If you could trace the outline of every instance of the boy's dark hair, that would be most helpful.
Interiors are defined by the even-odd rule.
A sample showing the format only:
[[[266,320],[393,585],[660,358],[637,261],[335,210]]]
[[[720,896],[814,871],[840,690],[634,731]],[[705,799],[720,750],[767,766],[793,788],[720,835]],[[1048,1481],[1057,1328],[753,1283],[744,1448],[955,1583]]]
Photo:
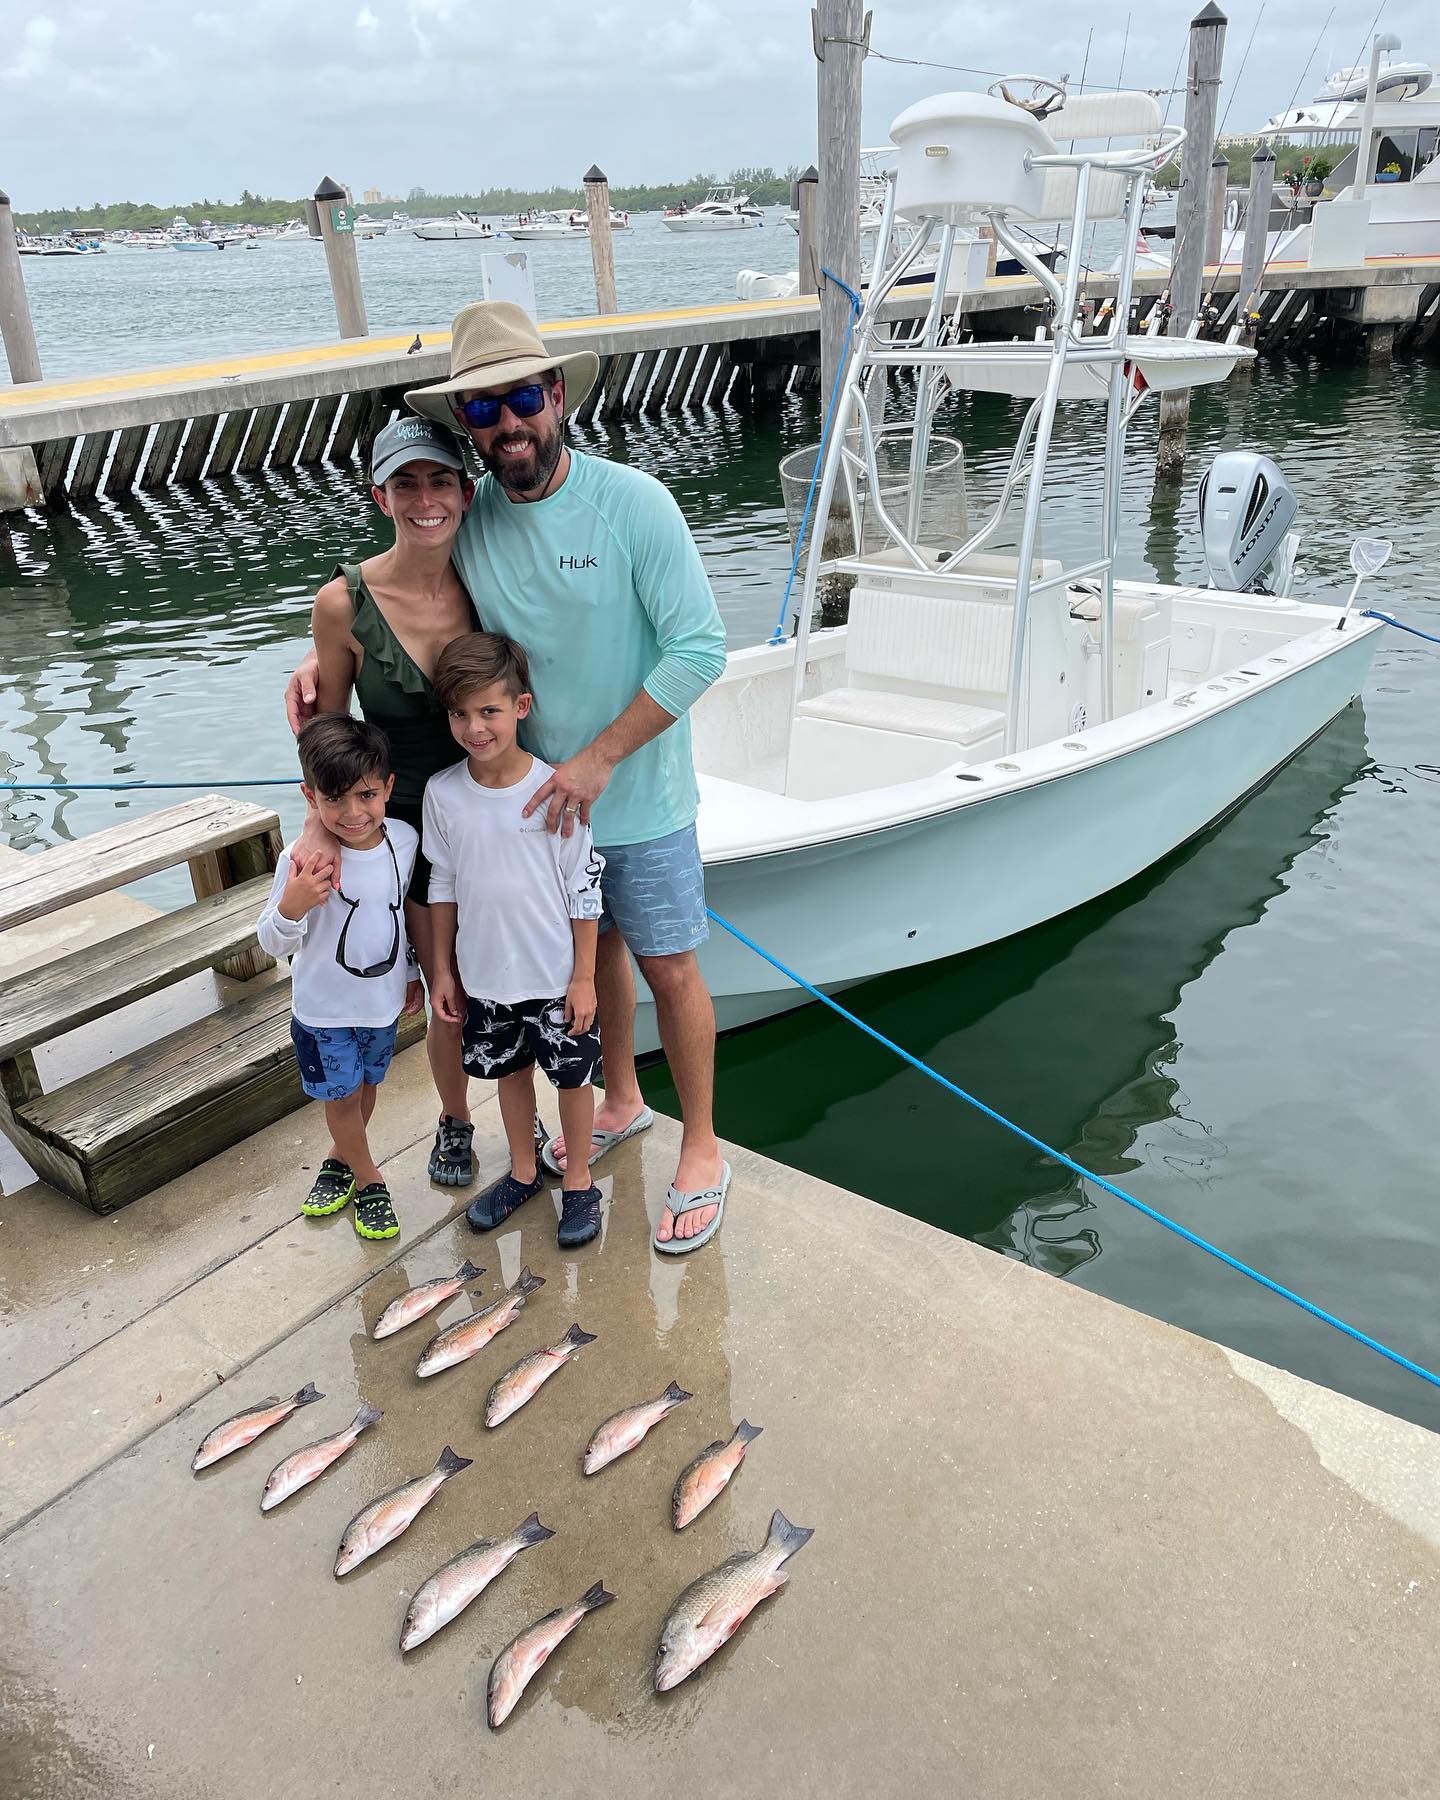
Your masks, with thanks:
[[[337,799],[365,778],[375,778],[382,782],[390,775],[390,747],[386,735],[378,727],[348,714],[333,713],[316,716],[303,727],[296,741],[305,784],[325,799]]]
[[[452,640],[441,650],[430,685],[437,701],[448,710],[455,708],[469,693],[501,682],[512,697],[530,691],[530,674],[527,655],[522,647],[509,638],[494,633],[474,632]]]

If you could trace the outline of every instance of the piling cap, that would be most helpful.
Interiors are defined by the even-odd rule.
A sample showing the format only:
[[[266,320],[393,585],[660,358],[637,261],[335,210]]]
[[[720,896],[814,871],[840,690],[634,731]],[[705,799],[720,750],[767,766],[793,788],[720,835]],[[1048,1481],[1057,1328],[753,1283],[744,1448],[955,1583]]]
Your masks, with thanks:
[[[10,205],[10,198],[8,194],[0,189],[0,205]]]
[[[597,164],[592,164],[581,180],[586,184],[607,182],[607,177]]]
[[[314,191],[314,198],[318,201],[325,201],[344,200],[346,191],[326,175]]]
[[[1228,24],[1227,15],[1212,0],[1208,0],[1207,4],[1191,21],[1192,26],[1202,25],[1209,26]]]

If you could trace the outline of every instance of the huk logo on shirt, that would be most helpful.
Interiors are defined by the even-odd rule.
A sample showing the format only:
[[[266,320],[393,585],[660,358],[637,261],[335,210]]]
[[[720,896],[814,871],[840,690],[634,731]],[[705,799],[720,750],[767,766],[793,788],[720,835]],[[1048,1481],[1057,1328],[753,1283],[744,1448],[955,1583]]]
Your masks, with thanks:
[[[577,571],[586,570],[598,567],[597,558],[592,554],[588,554],[582,558],[571,555],[560,555],[558,565],[561,571]]]

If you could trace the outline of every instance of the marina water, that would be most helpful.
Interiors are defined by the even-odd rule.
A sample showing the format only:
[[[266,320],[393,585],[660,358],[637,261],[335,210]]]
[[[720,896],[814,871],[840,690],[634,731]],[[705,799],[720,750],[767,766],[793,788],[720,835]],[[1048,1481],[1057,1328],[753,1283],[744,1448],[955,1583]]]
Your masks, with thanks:
[[[1023,938],[851,990],[846,1003],[879,1029],[1076,1159],[1429,1367],[1440,1367],[1440,1318],[1432,1301],[1440,1231],[1434,1116],[1434,1021],[1440,1010],[1440,652],[1388,633],[1364,698],[1230,818],[1136,882]],[[358,471],[315,467],[104,501],[78,514],[17,515],[0,541],[0,780],[239,779],[288,773],[294,761],[280,694],[307,635],[310,597],[339,559],[381,545],[380,524]],[[814,1006],[724,1040],[719,1054],[718,1123],[722,1134],[1241,1350],[1439,1428],[1436,1392],[1069,1177]],[[1154,411],[1135,425],[1121,549],[1124,572],[1170,580],[1202,577],[1192,489],[1211,454],[1240,445],[1274,454],[1301,495],[1302,584],[1343,600],[1350,538],[1363,532],[1395,539],[1395,556],[1363,599],[1440,632],[1433,580],[1440,544],[1432,475],[1440,453],[1440,366],[1417,357],[1381,370],[1284,361],[1195,396],[1186,488],[1151,494]],[[302,244],[205,257],[118,257],[26,267],[48,374],[115,366],[115,298],[133,283],[126,361],[144,363],[320,339],[333,329],[319,250]],[[725,409],[578,433],[578,444],[655,471],[676,495],[700,544],[735,648],[772,630],[790,557],[776,463],[817,434],[809,396],[764,419]],[[691,238],[647,253],[646,226],[616,243],[622,303],[634,307],[726,298],[736,265],[792,266],[795,241],[772,218],[744,240]],[[474,246],[361,245],[373,330],[442,321],[475,291]],[[21,793],[0,797],[0,838],[22,849],[81,834],[175,796]],[[974,395],[949,401],[938,425],[965,442],[974,511],[997,482],[1019,418],[1015,402]],[[1088,435],[1062,427],[1045,547],[1051,555],[1099,511],[1098,474]],[[583,246],[546,246],[539,283],[545,316],[586,310],[589,259]],[[142,886],[162,905],[184,898],[183,872]],[[298,795],[266,790],[290,830],[299,818]],[[656,1105],[675,1103],[663,1067],[645,1078]]]

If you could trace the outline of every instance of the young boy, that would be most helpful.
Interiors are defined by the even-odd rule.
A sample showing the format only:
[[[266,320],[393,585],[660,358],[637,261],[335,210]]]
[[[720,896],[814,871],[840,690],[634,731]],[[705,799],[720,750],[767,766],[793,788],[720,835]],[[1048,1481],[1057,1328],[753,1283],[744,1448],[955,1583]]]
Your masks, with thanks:
[[[467,759],[429,779],[423,802],[423,849],[432,866],[429,889],[437,971],[430,1002],[443,1019],[462,1023],[462,1058],[470,1073],[496,1080],[512,1168],[468,1206],[467,1219],[476,1230],[492,1229],[543,1188],[534,1135],[534,1069],[537,1062],[558,1090],[561,1121],[568,1143],[589,1143],[594,1117],[593,1082],[601,1071],[594,977],[603,866],[587,827],[578,825],[570,837],[548,832],[543,811],[525,819],[522,808],[554,771],[517,744],[517,728],[532,708],[526,653],[511,640],[489,633],[472,633],[448,643],[438,658],[431,686]],[[599,1233],[601,1197],[582,1158],[565,1171],[559,1241],[562,1248],[585,1244]]]
[[[354,1199],[354,1230],[365,1239],[385,1239],[397,1235],[400,1226],[384,1179],[370,1151],[366,1128],[394,1050],[398,1016],[422,1009],[423,992],[404,928],[403,904],[420,839],[411,825],[384,817],[393,782],[387,739],[379,729],[347,714],[314,717],[298,735],[303,793],[341,846],[339,889],[332,886],[330,861],[300,855],[293,844],[283,852],[256,932],[268,954],[292,958],[292,1035],[304,1092],[324,1104],[332,1144],[301,1210],[312,1218],[336,1213]]]

